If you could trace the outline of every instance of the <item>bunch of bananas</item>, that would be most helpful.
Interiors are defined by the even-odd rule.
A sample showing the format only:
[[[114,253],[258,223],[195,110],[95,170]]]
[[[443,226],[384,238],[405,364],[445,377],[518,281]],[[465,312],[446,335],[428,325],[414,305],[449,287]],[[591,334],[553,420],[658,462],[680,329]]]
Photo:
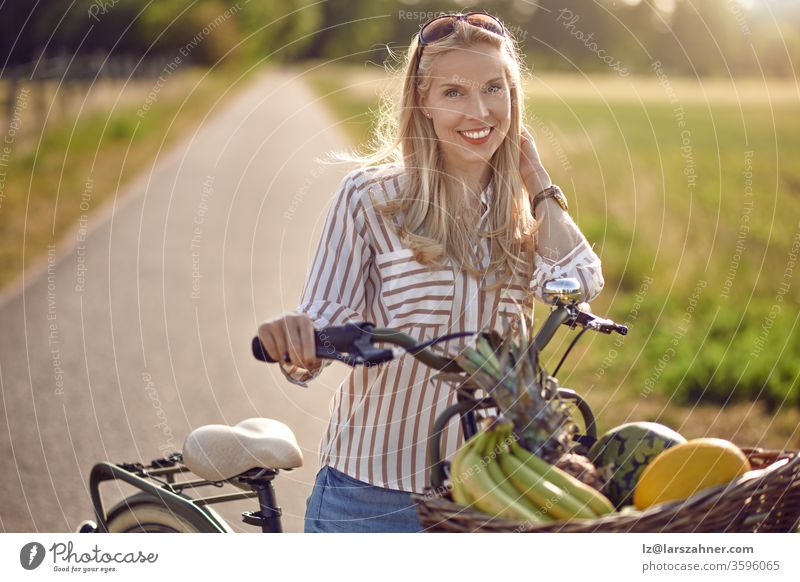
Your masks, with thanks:
[[[592,519],[614,511],[614,507],[604,495],[521,447],[512,433],[513,424],[509,422],[495,421],[467,441],[455,454],[451,463],[451,483],[453,500],[461,505],[470,506],[486,514],[534,524],[573,519]]]

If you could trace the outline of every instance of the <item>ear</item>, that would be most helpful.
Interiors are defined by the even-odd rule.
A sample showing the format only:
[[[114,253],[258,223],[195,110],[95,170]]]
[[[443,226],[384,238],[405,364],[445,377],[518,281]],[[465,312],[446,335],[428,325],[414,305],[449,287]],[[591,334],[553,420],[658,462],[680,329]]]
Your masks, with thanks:
[[[427,97],[417,90],[416,92],[417,102],[418,106],[425,117],[430,117],[429,113],[426,108],[427,106]]]

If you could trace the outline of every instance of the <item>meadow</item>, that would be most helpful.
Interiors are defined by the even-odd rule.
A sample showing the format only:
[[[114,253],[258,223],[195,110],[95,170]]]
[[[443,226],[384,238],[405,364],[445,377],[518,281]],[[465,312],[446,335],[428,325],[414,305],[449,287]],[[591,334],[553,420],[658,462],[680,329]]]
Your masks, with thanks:
[[[726,80],[670,79],[655,66],[651,77],[631,77],[534,74],[526,82],[527,121],[551,177],[567,192],[575,219],[604,262],[605,289],[592,305],[594,312],[631,326],[627,337],[591,334],[583,339],[560,374],[562,384],[583,392],[597,412],[601,431],[628,420],[651,420],[666,423],[688,437],[717,436],[744,446],[800,449],[800,327],[800,267],[796,266],[800,248],[800,106],[796,87],[786,82],[760,79]],[[369,141],[382,95],[389,97],[398,85],[379,67],[309,66],[305,74],[356,146]],[[575,332],[565,328],[549,354],[552,368]],[[547,308],[539,305],[537,318]]]

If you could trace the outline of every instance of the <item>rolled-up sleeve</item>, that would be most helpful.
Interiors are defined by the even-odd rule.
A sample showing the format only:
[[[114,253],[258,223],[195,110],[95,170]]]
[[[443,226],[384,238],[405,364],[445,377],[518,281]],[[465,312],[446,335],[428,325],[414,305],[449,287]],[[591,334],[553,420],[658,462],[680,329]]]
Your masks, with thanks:
[[[556,208],[554,202],[547,200],[541,204],[552,204],[543,215],[539,222],[534,263],[534,276],[531,284],[535,297],[543,301],[543,288],[546,281],[560,277],[572,277],[580,281],[584,292],[584,301],[589,302],[599,294],[604,285],[600,259],[568,213]]]
[[[354,170],[342,180],[327,216],[322,235],[319,243],[301,295],[301,299],[296,311],[307,314],[313,322],[316,329],[353,322],[362,321],[365,308],[365,285],[372,253],[361,203],[359,170]],[[318,375],[332,360],[322,360],[322,366],[313,372],[286,362],[281,363],[281,368],[288,381],[303,386]]]

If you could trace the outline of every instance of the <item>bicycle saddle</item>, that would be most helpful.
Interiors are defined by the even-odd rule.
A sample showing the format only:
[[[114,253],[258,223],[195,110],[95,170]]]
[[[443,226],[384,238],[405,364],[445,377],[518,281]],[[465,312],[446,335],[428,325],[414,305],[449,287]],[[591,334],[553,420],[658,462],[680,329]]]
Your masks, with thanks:
[[[200,427],[191,432],[184,443],[183,452],[183,463],[194,473],[204,479],[211,481],[227,480],[255,468],[280,469],[286,470],[301,467],[303,463],[303,456],[292,430],[286,425],[276,420],[264,418],[252,418],[243,421],[234,426],[214,424]]]

